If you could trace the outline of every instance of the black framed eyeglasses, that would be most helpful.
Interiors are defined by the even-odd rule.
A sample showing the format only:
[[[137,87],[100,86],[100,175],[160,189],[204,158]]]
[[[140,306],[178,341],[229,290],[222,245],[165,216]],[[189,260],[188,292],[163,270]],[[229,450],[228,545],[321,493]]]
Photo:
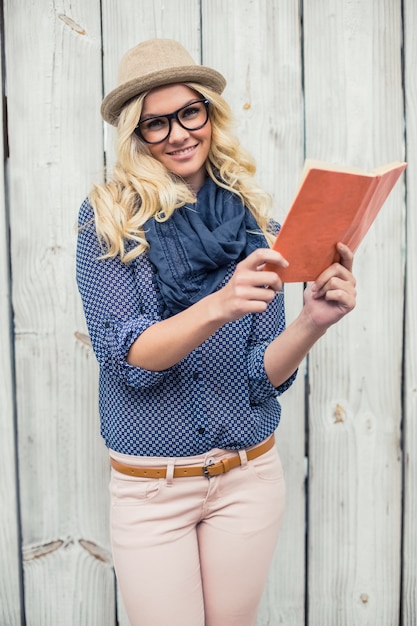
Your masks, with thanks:
[[[187,130],[192,131],[198,130],[205,126],[208,120],[209,114],[209,101],[205,99],[193,101],[170,114],[155,116],[151,116],[144,119],[140,120],[134,131],[136,135],[149,144],[157,144],[166,140],[171,133],[172,120],[176,120],[181,127]]]

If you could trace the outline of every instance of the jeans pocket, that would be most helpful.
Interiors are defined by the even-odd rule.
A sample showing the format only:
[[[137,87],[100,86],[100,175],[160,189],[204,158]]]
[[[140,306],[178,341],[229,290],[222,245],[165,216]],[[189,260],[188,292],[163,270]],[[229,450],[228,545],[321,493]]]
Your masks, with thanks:
[[[276,446],[264,454],[248,462],[248,464],[252,471],[259,479],[267,481],[274,481],[276,482],[284,479],[284,473],[282,464]]]
[[[110,492],[113,506],[134,506],[152,499],[159,493],[160,487],[160,479],[150,478],[139,478],[130,476],[126,476],[112,469],[110,484]]]

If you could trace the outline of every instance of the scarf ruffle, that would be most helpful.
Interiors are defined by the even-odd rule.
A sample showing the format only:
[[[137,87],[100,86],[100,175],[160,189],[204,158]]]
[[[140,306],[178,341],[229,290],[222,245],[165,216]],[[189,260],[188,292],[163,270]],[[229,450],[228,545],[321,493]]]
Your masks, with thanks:
[[[238,262],[257,248],[269,246],[255,219],[237,196],[215,184],[213,180],[209,178],[198,193],[195,204],[187,204],[175,210],[171,217],[165,222],[159,222],[152,218],[145,223],[145,233],[150,246],[149,257],[156,270],[156,282],[160,293],[163,310],[162,317],[166,318],[187,308],[215,290],[225,277],[231,262]]]

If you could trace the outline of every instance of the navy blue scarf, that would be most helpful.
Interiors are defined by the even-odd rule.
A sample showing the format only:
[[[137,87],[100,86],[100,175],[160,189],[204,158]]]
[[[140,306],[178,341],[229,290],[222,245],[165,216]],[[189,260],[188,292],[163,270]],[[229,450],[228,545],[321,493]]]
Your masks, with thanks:
[[[145,223],[146,237],[150,245],[149,257],[155,268],[157,286],[161,295],[162,316],[165,318],[184,310],[215,290],[224,278],[231,262],[237,262],[245,257],[256,248],[268,246],[265,238],[254,218],[238,197],[215,184],[213,180],[209,178],[198,193],[195,204],[187,204],[175,210],[171,217],[165,222],[157,222],[153,217]]]

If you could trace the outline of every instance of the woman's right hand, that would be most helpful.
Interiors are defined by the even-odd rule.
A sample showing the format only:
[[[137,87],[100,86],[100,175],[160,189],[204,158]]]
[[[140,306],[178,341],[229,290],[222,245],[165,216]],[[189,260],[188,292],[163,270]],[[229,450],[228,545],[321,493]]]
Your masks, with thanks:
[[[187,309],[169,318],[162,320],[146,329],[134,342],[130,348],[127,358],[128,364],[154,371],[160,371],[170,368],[186,356],[227,322],[234,321],[249,313],[264,312],[274,296],[282,287],[282,282],[277,273],[263,270],[265,263],[270,263],[283,268],[288,264],[279,253],[269,249],[258,249],[237,265],[236,270],[227,285],[199,301]]]
[[[265,311],[268,305],[273,299],[276,293],[282,289],[282,282],[277,272],[263,270],[266,263],[275,265],[278,272],[280,267],[287,267],[288,263],[281,254],[268,248],[262,248],[256,250],[238,264],[230,281],[221,289],[210,296],[218,308],[217,314],[223,323],[234,321],[250,313],[261,313]]]

